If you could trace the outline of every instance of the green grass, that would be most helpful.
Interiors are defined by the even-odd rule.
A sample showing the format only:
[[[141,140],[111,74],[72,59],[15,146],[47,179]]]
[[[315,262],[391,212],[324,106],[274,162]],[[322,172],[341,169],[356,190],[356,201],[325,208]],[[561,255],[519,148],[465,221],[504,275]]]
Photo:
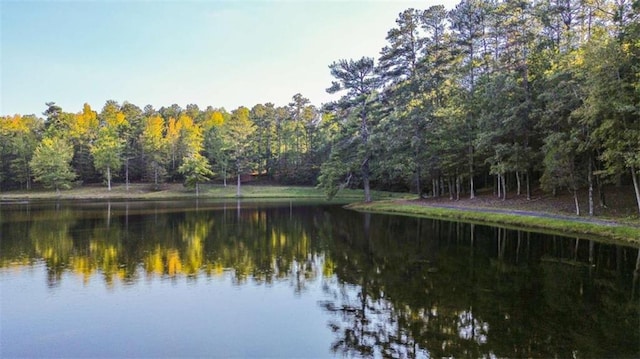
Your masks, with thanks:
[[[37,190],[0,192],[0,200],[8,201],[19,200],[76,199],[125,199],[150,200],[180,198],[184,199],[195,198],[195,190],[186,188],[180,184],[161,184],[157,190],[152,184],[132,184],[128,191],[124,185],[115,185],[110,192],[106,187],[93,185],[89,186],[82,186],[68,190],[64,190],[57,193],[52,190]],[[300,186],[242,185],[240,198],[290,199],[326,199],[326,195],[319,188]],[[199,198],[236,198],[236,185],[230,185],[225,187],[221,185],[202,185],[200,191]],[[356,190],[346,189],[339,192],[334,200],[342,202],[354,202],[363,200],[363,190]],[[374,199],[404,198],[406,194],[387,192],[373,191],[372,195]]]
[[[246,185],[241,187],[241,198],[327,198],[323,191],[313,187],[295,186],[260,186]],[[206,189],[205,194],[207,197],[218,198],[236,198],[236,186],[217,186]],[[362,190],[345,189],[339,192],[334,199],[343,200],[361,201],[364,195]],[[372,191],[372,197],[378,200],[393,198],[404,198],[404,194],[378,191]]]
[[[472,223],[493,225],[520,230],[534,230],[538,232],[568,236],[578,236],[585,238],[630,243],[640,246],[640,228],[623,224],[609,225],[581,222],[569,220],[513,214],[491,213],[469,210],[432,207],[419,204],[403,203],[398,203],[394,201],[380,201],[369,203],[351,203],[348,208],[360,211],[367,212],[394,214],[401,214],[431,218],[453,220]]]

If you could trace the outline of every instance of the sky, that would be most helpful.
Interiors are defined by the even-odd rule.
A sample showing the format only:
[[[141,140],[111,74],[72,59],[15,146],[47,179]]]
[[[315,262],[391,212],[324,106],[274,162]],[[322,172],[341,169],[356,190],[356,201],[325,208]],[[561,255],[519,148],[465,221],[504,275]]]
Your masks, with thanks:
[[[339,59],[358,59],[364,56],[378,58],[388,30],[394,27],[399,13],[408,8],[424,9],[441,4],[450,9],[459,1],[445,0],[398,1],[328,1],[276,0],[268,1],[161,1],[145,0],[50,1],[0,0],[0,115],[33,114],[41,116],[47,102],[54,102],[67,112],[80,112],[85,102],[99,112],[107,100],[127,101],[142,108],[149,104],[157,109],[163,106],[196,104],[202,109],[210,106],[232,110],[238,107],[270,102],[279,106],[288,104],[296,93],[300,93],[317,106],[337,98],[325,92],[332,80],[328,66]]]

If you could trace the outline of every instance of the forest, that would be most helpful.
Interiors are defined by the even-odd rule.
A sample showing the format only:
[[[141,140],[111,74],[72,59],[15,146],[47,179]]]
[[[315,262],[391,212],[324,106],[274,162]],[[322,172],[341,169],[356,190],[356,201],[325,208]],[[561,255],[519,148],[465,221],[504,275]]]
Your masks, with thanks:
[[[110,190],[112,183],[148,182],[158,187],[162,182],[183,182],[197,191],[199,183],[236,181],[238,185],[250,177],[270,183],[313,185],[323,188],[330,198],[344,187],[364,188],[365,201],[370,201],[370,188],[410,192],[425,196],[447,196],[454,201],[464,196],[473,199],[479,189],[489,189],[502,199],[512,195],[530,197],[535,188],[548,192],[571,191],[579,215],[578,192],[587,189],[590,215],[596,205],[605,206],[604,185],[611,183],[629,185],[640,208],[640,0],[511,0],[495,1],[463,0],[450,11],[443,6],[405,10],[397,16],[395,28],[390,29],[378,58],[338,59],[327,68],[334,79],[326,91],[341,96],[333,103],[314,105],[301,94],[294,94],[289,105],[259,104],[230,110],[209,106],[203,109],[194,104],[156,108],[108,100],[98,112],[86,103],[82,109],[64,110],[53,102],[45,103],[42,115],[20,114],[0,117],[0,190],[29,189],[36,185],[58,190],[81,184],[102,183]]]

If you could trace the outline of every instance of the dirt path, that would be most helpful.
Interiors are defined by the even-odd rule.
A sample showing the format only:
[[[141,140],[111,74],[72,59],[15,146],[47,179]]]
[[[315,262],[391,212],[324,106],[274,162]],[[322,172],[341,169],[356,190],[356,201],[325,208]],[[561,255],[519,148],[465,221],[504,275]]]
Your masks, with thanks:
[[[640,228],[640,222],[637,218],[637,205],[629,187],[611,187],[606,190],[607,206],[596,205],[594,209],[594,216],[576,216],[573,196],[568,193],[559,193],[554,196],[538,190],[534,191],[530,199],[523,195],[519,196],[511,193],[505,201],[491,193],[478,193],[474,199],[464,198],[453,200],[448,196],[434,197],[422,199],[406,200],[406,203],[450,209],[456,209],[488,213],[504,214],[564,220],[582,223],[589,223],[611,227],[626,226]],[[586,213],[588,206],[586,193],[581,193],[579,199],[582,212]]]

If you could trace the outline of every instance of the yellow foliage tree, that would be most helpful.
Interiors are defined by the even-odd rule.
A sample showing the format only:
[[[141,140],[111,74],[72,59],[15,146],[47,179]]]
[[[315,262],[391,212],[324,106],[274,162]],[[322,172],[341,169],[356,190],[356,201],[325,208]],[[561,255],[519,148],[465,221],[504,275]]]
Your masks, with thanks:
[[[144,127],[141,138],[143,149],[149,161],[152,172],[153,170],[154,184],[157,186],[161,175],[163,171],[163,166],[166,156],[167,141],[163,135],[164,125],[164,120],[158,115],[154,115],[145,119],[144,123]]]
[[[76,114],[73,121],[69,124],[69,134],[72,139],[82,142],[89,141],[93,139],[97,133],[99,123],[97,113],[91,109],[91,106],[86,102],[83,107],[83,111]]]

